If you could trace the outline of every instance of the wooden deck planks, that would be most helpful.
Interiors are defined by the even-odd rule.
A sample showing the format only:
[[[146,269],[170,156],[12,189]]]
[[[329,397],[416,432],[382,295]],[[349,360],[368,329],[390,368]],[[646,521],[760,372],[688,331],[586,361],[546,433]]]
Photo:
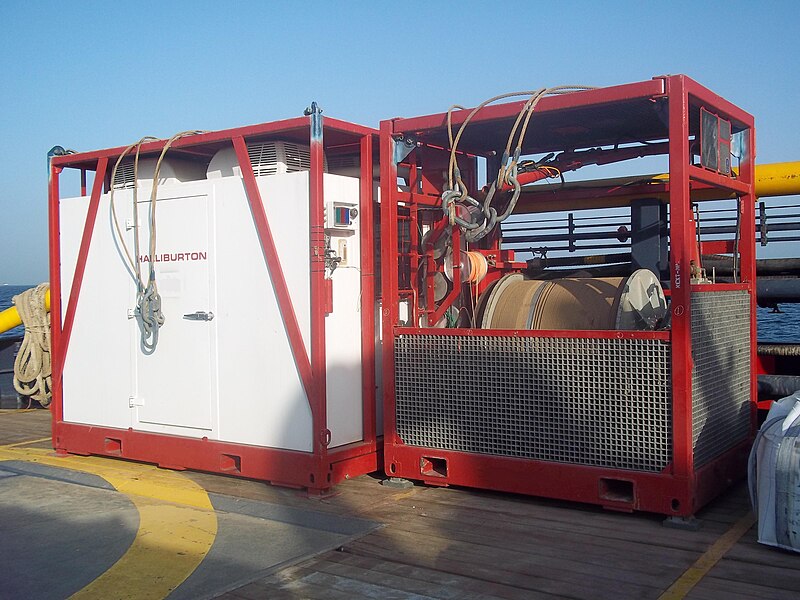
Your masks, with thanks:
[[[388,573],[376,572],[363,563],[359,564],[354,560],[347,560],[362,558],[344,553],[344,560],[339,560],[335,553],[330,553],[314,563],[314,568],[323,573],[340,577],[344,577],[367,584],[387,587],[405,593],[438,600],[483,600],[487,596],[473,591],[458,590],[451,586],[416,580]]]
[[[716,578],[738,583],[745,584],[754,582],[763,585],[773,585],[779,587],[783,590],[794,592],[794,598],[800,598],[800,567],[800,563],[794,568],[778,567],[728,559],[721,562],[708,574]]]
[[[591,589],[601,597],[648,597],[660,589],[660,584],[672,579],[665,568],[661,583],[659,577],[637,578],[629,571],[598,565],[590,566],[573,558],[560,558],[556,549],[553,557],[545,557],[516,550],[501,550],[496,547],[489,547],[416,536],[416,544],[408,544],[413,538],[398,540],[397,536],[384,531],[379,535],[372,534],[347,546],[345,551],[360,555],[365,555],[442,571],[489,582],[494,582],[535,592],[543,592],[556,595],[563,594],[575,596],[582,590]],[[508,544],[513,547],[513,539]]]
[[[463,508],[470,508],[511,517],[515,516],[525,518],[536,517],[570,524],[590,522],[599,527],[604,526],[610,530],[619,530],[620,519],[625,519],[627,531],[640,532],[651,529],[654,524],[660,528],[663,516],[643,513],[623,513],[606,510],[596,506],[577,503],[570,503],[530,497],[499,494],[477,490],[443,488],[430,499],[441,504],[446,504]],[[712,530],[722,531],[727,528],[717,523],[737,520],[745,509],[749,509],[749,505],[732,508],[728,505],[717,507],[716,504],[713,511],[705,511],[704,518]]]
[[[296,600],[300,598],[310,600],[360,600],[363,596],[334,589],[304,580],[305,576],[316,571],[310,571],[298,566],[287,568],[277,574],[267,577],[221,596],[226,599],[241,598],[248,600]]]
[[[444,600],[469,600],[487,598],[503,598],[513,600],[530,597],[530,591],[514,587],[438,570],[395,562],[390,562],[374,557],[353,554],[347,551],[326,554],[323,558],[327,561],[351,567],[351,576],[384,582],[392,585],[398,589],[406,589],[415,593],[422,593]],[[547,594],[538,594],[539,598],[552,598]]]
[[[590,529],[580,534],[557,532],[541,529],[531,533],[522,528],[515,532],[513,528],[494,527],[495,524],[461,523],[444,523],[425,518],[422,522],[412,519],[406,519],[382,532],[382,536],[391,536],[396,544],[413,546],[415,539],[427,538],[451,545],[457,544],[470,549],[475,547],[483,554],[493,553],[520,552],[529,557],[552,562],[556,560],[570,561],[577,570],[579,565],[586,565],[586,569],[599,565],[648,574],[655,575],[670,567],[681,569],[692,562],[697,554],[686,550],[653,547],[645,543],[611,540],[595,537]]]
[[[656,598],[750,509],[745,486],[741,483],[698,514],[704,527],[698,532],[663,529],[659,515],[620,514],[585,505],[483,491],[417,486],[409,491],[383,488],[375,477],[360,477],[343,483],[328,497],[310,500],[304,492],[230,477],[197,473],[186,473],[211,492],[330,513],[366,517],[386,523],[386,527],[348,544],[340,551],[327,552],[223,595],[231,599],[349,599],[479,600],[496,598],[507,600],[569,598],[582,599]],[[793,599],[800,597],[800,556],[758,544],[754,527],[686,595],[691,600]],[[0,411],[0,446],[49,436],[50,413],[41,411]]]
[[[529,515],[511,515],[506,512],[496,512],[489,509],[459,509],[420,499],[415,505],[410,505],[404,500],[405,507],[371,513],[374,518],[396,518],[405,509],[407,517],[411,512],[419,521],[439,524],[443,528],[463,528],[463,524],[479,523],[487,529],[490,535],[501,536],[511,533],[520,534],[527,538],[550,538],[557,542],[569,535],[590,545],[618,546],[621,541],[635,545],[643,543],[648,547],[658,546],[680,550],[697,551],[703,549],[718,536],[718,532],[707,529],[696,532],[678,531],[664,528],[661,524],[661,519],[642,519],[639,515],[586,513],[579,507],[572,509],[560,509],[557,515],[536,509]]]
[[[19,443],[43,438],[50,435],[51,414],[49,410],[37,409],[26,410],[22,409],[9,409],[0,410],[0,446]]]
[[[774,582],[777,587],[772,587],[769,582],[758,583],[733,581],[708,575],[685,597],[689,600],[797,600],[798,592],[779,588],[780,582]]]
[[[756,527],[752,527],[748,533],[743,536],[739,543],[726,554],[726,559],[735,560],[750,563],[754,565],[761,565],[791,569],[800,569],[800,554],[790,552],[757,543],[757,536]]]

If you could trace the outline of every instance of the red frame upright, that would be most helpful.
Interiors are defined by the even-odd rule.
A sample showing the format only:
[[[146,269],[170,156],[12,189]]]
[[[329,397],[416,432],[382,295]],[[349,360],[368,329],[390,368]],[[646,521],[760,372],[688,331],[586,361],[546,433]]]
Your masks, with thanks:
[[[381,449],[376,429],[375,384],[375,272],[373,250],[373,142],[377,137],[377,130],[326,117],[315,111],[307,116],[179,138],[170,146],[170,153],[208,158],[219,149],[231,144],[238,158],[255,227],[273,284],[296,364],[309,401],[314,429],[312,453],[298,451],[66,422],[63,418],[63,369],[102,191],[110,189],[110,165],[124,152],[124,147],[52,157],[49,168],[49,220],[53,377],[52,430],[54,448],[58,454],[105,455],[149,462],[175,469],[192,469],[232,474],[321,493],[342,480],[379,469]],[[363,440],[329,450],[330,433],[327,428],[325,331],[324,164],[324,151],[352,154],[360,159],[361,280]],[[310,188],[311,324],[310,350],[305,347],[256,181],[247,152],[247,140],[291,138],[311,146]],[[67,306],[62,306],[59,207],[60,195],[59,176],[66,167],[80,170],[82,195],[86,192],[86,171],[95,172],[76,268]],[[158,155],[164,147],[166,139],[142,144],[140,156]]]
[[[750,297],[750,365],[756,366],[755,225],[754,171],[755,134],[753,117],[682,74],[629,84],[545,97],[538,105],[531,124],[544,115],[552,122],[562,110],[582,111],[604,106],[608,110],[624,102],[664,103],[669,107],[664,119],[668,133],[669,181],[659,189],[669,193],[670,226],[671,330],[662,332],[526,331],[427,328],[419,326],[413,308],[411,328],[400,320],[400,299],[410,295],[398,283],[398,206],[435,205],[435,193],[411,184],[411,192],[397,190],[397,147],[409,140],[427,140],[419,145],[429,147],[428,141],[446,139],[446,113],[382,121],[380,127],[383,345],[384,433],[384,464],[388,475],[423,481],[431,485],[460,485],[594,503],[621,510],[641,510],[688,517],[743,473],[751,438],[738,444],[698,469],[693,463],[691,293],[696,292],[745,290]],[[397,433],[394,341],[398,335],[430,334],[440,335],[659,339],[671,343],[673,441],[672,464],[661,473],[649,473],[410,446]],[[698,285],[690,283],[691,261],[696,248],[695,227],[691,205],[692,193],[711,188],[738,195],[741,224],[741,282],[736,284]],[[747,130],[747,151],[736,179],[690,165],[690,107],[712,108],[717,115],[732,122],[736,130]],[[487,106],[472,117],[470,126],[486,135],[493,123],[509,122],[521,111],[524,101]],[[617,501],[601,492],[605,477],[630,482],[636,499]],[[560,203],[556,187],[544,200],[550,210],[571,210],[576,199],[567,194]],[[756,382],[751,369],[751,437],[755,434]],[[431,456],[447,462],[446,476],[424,467]],[[452,126],[459,127],[470,110],[453,111]],[[591,145],[614,145],[613,139],[602,138]],[[619,188],[605,196],[613,202]],[[604,196],[594,191],[590,203]],[[548,147],[527,154],[556,150]],[[459,287],[456,269],[454,286]],[[483,155],[492,162],[491,152]],[[424,167],[419,177],[427,176]]]

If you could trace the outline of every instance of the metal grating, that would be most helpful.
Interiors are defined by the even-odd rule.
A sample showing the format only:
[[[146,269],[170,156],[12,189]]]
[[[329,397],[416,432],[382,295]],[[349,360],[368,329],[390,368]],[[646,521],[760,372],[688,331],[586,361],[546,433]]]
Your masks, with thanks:
[[[403,334],[395,339],[396,397],[397,431],[404,443],[413,446],[659,473],[671,462],[670,344],[655,340],[477,336],[454,336]]]
[[[750,295],[745,291],[705,292],[692,294],[692,345],[693,349],[692,394],[693,443],[695,468],[701,466],[747,438],[751,432],[750,388]]]

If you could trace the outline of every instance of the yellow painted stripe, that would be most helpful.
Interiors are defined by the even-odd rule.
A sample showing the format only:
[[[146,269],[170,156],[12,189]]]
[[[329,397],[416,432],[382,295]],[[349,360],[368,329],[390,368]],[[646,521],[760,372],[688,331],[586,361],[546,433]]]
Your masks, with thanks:
[[[407,491],[391,497],[388,499],[395,503],[398,500],[406,498],[416,494],[417,492],[417,486]]]
[[[217,534],[217,518],[206,491],[194,482],[176,472],[162,470],[150,465],[113,460],[104,458],[75,456],[57,457],[45,449],[0,446],[0,460],[20,460],[98,475],[110,483],[119,491],[127,495],[139,512],[139,528],[132,544],[123,556],[103,574],[71,597],[78,599],[101,598],[140,599],[159,599],[165,597],[189,577],[209,552]]]
[[[685,597],[724,556],[756,522],[756,516],[749,512],[737,522],[724,534],[688,569],[660,596],[658,600],[679,600]]]
[[[51,437],[42,438],[33,440],[29,440],[12,444],[0,446],[0,449],[7,448],[13,448],[30,445],[47,441],[51,441]]]
[[[123,556],[103,574],[70,598],[77,600],[90,599],[162,599],[185,580],[203,560],[210,549],[217,531],[217,520],[214,512],[162,502],[138,496],[129,496],[139,512],[140,518],[139,530],[132,544]]]
[[[0,447],[0,460],[21,460],[61,468],[65,468],[97,475],[108,481],[119,491],[127,495],[135,495],[210,510],[214,510],[207,494],[203,488],[177,472],[160,469],[152,465],[136,463],[91,456],[87,457],[71,455],[64,457],[55,456],[51,450],[32,448],[16,448]]]

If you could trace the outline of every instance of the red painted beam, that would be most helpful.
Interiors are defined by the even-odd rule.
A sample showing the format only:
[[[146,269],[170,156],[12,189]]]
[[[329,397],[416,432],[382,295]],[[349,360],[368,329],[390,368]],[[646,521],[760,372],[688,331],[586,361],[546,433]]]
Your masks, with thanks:
[[[677,76],[681,79],[688,95],[691,103],[696,105],[700,103],[713,108],[713,112],[726,119],[731,121],[734,126],[753,129],[754,125],[754,117],[728,100],[720,96],[691,78],[685,75]]]
[[[734,240],[710,240],[708,241],[701,241],[700,246],[701,254],[728,254],[734,252]]]
[[[735,179],[695,166],[690,165],[687,167],[690,178],[708,185],[714,187],[739,194],[748,194],[752,192],[752,185],[739,179]]]
[[[236,136],[232,140],[240,167],[247,195],[259,239],[284,323],[292,352],[304,389],[313,413],[315,408],[312,402],[314,386],[310,361],[291,299],[276,247],[253,171],[243,136]]]
[[[324,306],[328,288],[325,277],[324,188],[324,165],[323,122],[322,115],[317,111],[308,116],[310,157],[309,188],[310,261],[311,329],[311,338],[310,361],[314,385],[311,400],[313,412],[314,446],[318,462],[318,477],[323,478],[327,457],[327,450],[331,437],[331,433],[327,426],[327,374],[325,312],[319,308]]]
[[[375,373],[375,269],[374,242],[373,145],[373,135],[362,136],[360,144],[360,187],[359,210],[361,218],[360,238],[361,250],[361,317],[362,335],[361,346],[362,374],[363,440],[373,442],[376,438],[376,401],[381,400],[376,398]]]
[[[49,270],[51,294],[51,342],[53,366],[60,360],[59,354],[61,335],[61,278],[60,237],[59,176],[61,169],[52,165],[52,159],[49,168],[48,205],[49,253]],[[55,440],[55,428],[57,423],[63,419],[63,409],[61,389],[61,382],[56,378],[52,378],[52,400],[51,405],[53,436]]]
[[[693,473],[692,383],[691,291],[690,285],[692,248],[696,246],[694,232],[694,218],[690,203],[689,170],[689,105],[683,77],[677,76],[666,79],[669,97],[669,164],[670,186],[669,194],[670,208],[670,274],[671,282],[672,338],[673,456],[675,474],[689,482]]]
[[[248,137],[282,131],[289,129],[304,129],[307,125],[307,117],[297,117],[291,119],[218,131],[214,131],[180,138],[171,145],[171,149],[185,148],[212,143],[226,142],[235,137]],[[120,156],[126,147],[122,146],[112,148],[55,157],[53,161],[53,165],[65,167],[97,160],[103,157],[110,158]],[[162,150],[168,140],[164,139],[141,144],[140,154],[156,153]]]
[[[395,417],[394,329],[397,324],[399,312],[398,283],[398,210],[396,193],[397,189],[397,166],[394,160],[393,121],[383,121],[380,125],[380,145],[381,225],[381,239],[382,327],[383,343],[382,347],[384,443],[393,443],[397,441]]]
[[[298,130],[305,129],[308,125],[308,117],[298,117],[289,119],[260,124],[203,133],[184,137],[176,141],[171,145],[171,149],[182,149],[216,143],[225,142],[235,137],[250,137],[280,132],[294,129]],[[102,157],[118,157],[126,148],[122,146],[106,149],[54,157],[52,162],[55,166],[68,167],[98,160]],[[330,118],[326,118],[326,128],[359,136],[378,133],[375,129]],[[144,143],[139,151],[143,154],[160,152],[163,148],[167,139]]]
[[[99,207],[99,203],[109,159],[103,157],[99,161],[93,184],[86,218],[70,293],[64,317],[63,327],[60,333],[58,346],[53,367],[53,380],[61,383],[66,354],[68,347],[74,322],[75,314],[85,271],[88,254]],[[58,294],[51,294],[51,303]],[[54,313],[58,319],[60,313]]]
[[[664,80],[658,77],[652,80],[546,97],[542,98],[536,108],[537,113],[595,105],[599,105],[640,98],[646,98],[664,95]],[[447,122],[447,112],[430,115],[394,120],[394,130],[401,132],[414,132],[445,127]],[[516,117],[528,99],[491,105],[484,107],[472,118],[471,123]],[[452,112],[452,122],[454,126],[462,123],[473,109],[469,108]]]

